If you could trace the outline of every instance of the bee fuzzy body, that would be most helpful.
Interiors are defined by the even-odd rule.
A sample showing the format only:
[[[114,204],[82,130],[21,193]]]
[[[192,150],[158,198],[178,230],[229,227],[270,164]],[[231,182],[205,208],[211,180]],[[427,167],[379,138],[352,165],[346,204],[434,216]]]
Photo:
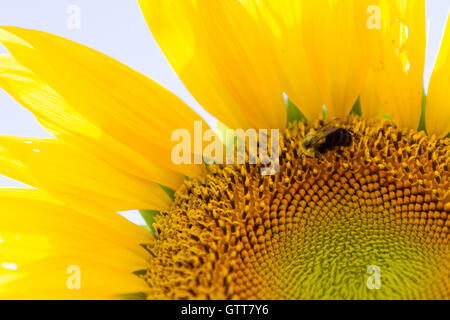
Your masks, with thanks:
[[[317,152],[318,150],[321,154],[336,147],[340,147],[341,146],[346,147],[351,145],[353,140],[352,135],[349,130],[342,128],[336,128],[336,130],[329,134],[325,137],[325,141],[317,147]]]
[[[351,131],[342,127],[328,125],[321,128],[319,131],[311,133],[306,136],[302,142],[301,146],[303,151],[306,155],[313,156],[322,154],[326,152],[334,149],[338,147],[347,147],[351,145],[353,141],[353,135]]]

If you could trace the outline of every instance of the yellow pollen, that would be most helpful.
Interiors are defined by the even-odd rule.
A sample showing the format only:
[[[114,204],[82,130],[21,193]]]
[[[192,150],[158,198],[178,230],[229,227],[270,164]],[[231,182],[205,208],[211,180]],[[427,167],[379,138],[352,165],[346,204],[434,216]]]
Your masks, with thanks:
[[[156,219],[157,238],[146,246],[152,255],[145,278],[151,289],[148,299],[450,299],[450,204],[449,179],[450,139],[441,139],[418,132],[397,129],[389,123],[373,120],[368,122],[356,117],[338,124],[354,133],[353,142],[350,146],[333,149],[315,158],[301,153],[301,141],[311,129],[318,130],[323,124],[317,122],[309,126],[302,123],[291,124],[280,136],[280,165],[278,173],[272,176],[261,176],[258,165],[212,165],[205,176],[189,181],[177,192],[174,206]],[[379,269],[378,288],[370,286],[373,266]]]

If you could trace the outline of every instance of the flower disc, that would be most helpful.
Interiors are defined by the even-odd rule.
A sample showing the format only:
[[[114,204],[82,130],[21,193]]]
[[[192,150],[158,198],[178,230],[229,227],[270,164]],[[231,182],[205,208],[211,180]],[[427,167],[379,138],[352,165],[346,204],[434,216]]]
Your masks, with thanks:
[[[151,288],[149,299],[416,299],[435,299],[450,298],[450,252],[449,248],[450,206],[449,179],[450,140],[427,136],[423,133],[398,129],[387,122],[375,121],[367,122],[355,117],[338,125],[354,132],[351,146],[335,148],[313,157],[301,153],[301,142],[312,128],[318,130],[324,123],[318,122],[309,126],[302,123],[291,124],[280,136],[280,166],[276,175],[262,176],[258,165],[213,165],[208,167],[208,174],[196,180],[190,180],[177,192],[174,206],[156,219],[156,239],[147,246],[152,255],[146,276],[147,282]]]

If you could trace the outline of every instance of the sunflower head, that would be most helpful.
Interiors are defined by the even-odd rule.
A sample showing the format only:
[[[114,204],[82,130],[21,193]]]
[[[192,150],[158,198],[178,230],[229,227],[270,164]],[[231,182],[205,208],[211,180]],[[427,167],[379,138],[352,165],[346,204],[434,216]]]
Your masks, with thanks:
[[[30,298],[271,299],[450,299],[450,140],[448,136],[450,129],[450,22],[447,26],[427,92],[423,90],[426,36],[425,27],[425,0],[258,0],[173,0],[169,1],[139,0],[145,19],[170,65],[203,108],[197,113],[161,85],[121,63],[90,48],[44,32],[14,27],[0,27],[0,41],[10,53],[0,56],[0,86],[33,114],[54,137],[48,140],[0,135],[0,173],[34,187],[26,190],[0,189],[0,298]],[[266,146],[270,136],[271,163],[267,152],[255,154],[250,146],[243,147],[243,156],[223,165],[219,151],[228,151],[231,147],[218,138],[224,129],[265,130],[271,134],[255,136],[254,146]],[[140,209],[150,228],[143,228],[128,221],[117,212]],[[186,159],[194,162],[172,161],[179,128],[185,136]],[[204,138],[202,128],[207,128],[212,116],[219,121]],[[205,150],[215,145],[214,161],[206,161]],[[215,138],[214,143],[205,147],[196,142]]]
[[[418,299],[427,297],[442,298],[450,294],[449,271],[449,246],[450,208],[448,188],[448,167],[450,140],[428,137],[425,133],[398,129],[387,121],[365,121],[356,116],[337,124],[340,128],[353,128],[356,133],[352,144],[324,152],[319,158],[303,154],[301,145],[311,131],[319,132],[324,124],[322,120],[306,126],[303,122],[292,122],[283,132],[280,142],[280,165],[278,173],[272,176],[261,175],[258,165],[209,165],[207,176],[187,181],[176,194],[174,206],[156,219],[156,240],[147,246],[152,255],[145,279],[154,290],[149,297],[157,299],[342,299],[401,298]],[[366,284],[368,267],[376,265],[383,277],[383,290],[369,290]]]

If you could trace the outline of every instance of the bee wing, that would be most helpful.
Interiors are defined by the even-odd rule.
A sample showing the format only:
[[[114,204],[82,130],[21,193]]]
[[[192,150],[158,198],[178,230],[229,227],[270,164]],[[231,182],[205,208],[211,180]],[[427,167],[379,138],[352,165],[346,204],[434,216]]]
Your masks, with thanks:
[[[307,144],[311,146],[317,145],[321,144],[326,137],[339,129],[338,126],[336,126],[332,125],[338,122],[339,122],[339,118],[335,118],[328,123],[317,131],[312,133],[308,134],[304,141],[307,141]]]
[[[320,140],[324,138],[328,135],[332,133],[337,130],[337,127],[330,126],[326,126],[321,128],[317,131],[314,131],[310,133],[305,137],[308,138],[308,142],[312,144],[317,144]]]
[[[322,128],[316,133],[317,140],[319,140],[326,137],[327,136],[338,130],[338,127],[332,126],[326,126]]]
[[[340,122],[342,122],[342,119],[340,118],[334,118],[330,120],[324,127],[324,128],[327,127],[337,127],[340,125],[336,125]]]

